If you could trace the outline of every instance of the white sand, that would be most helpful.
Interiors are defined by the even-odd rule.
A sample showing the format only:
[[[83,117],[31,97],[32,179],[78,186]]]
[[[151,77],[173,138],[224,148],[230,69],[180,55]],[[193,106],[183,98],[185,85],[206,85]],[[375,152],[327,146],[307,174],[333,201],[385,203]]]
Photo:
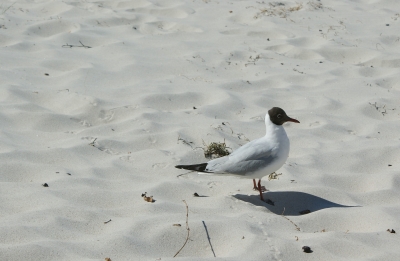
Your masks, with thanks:
[[[184,199],[189,205],[190,239],[176,259],[191,260],[400,260],[400,196],[400,7],[397,0],[284,1],[271,4],[267,1],[166,0],[96,1],[6,0],[0,4],[0,142],[0,260],[105,260],[171,260],[186,240]],[[201,149],[192,149],[185,141],[195,148],[207,143],[225,141],[232,150],[264,134],[263,115],[273,106],[281,107],[302,124],[287,124],[286,129],[292,145],[289,158],[278,180],[263,179],[263,184],[271,191],[264,195],[275,202],[275,207],[261,202],[249,179],[192,174],[176,177],[184,172],[173,167],[178,164],[207,162]],[[145,202],[140,196],[144,192],[154,196],[155,203]],[[302,253],[302,246],[310,246],[314,253]],[[307,209],[312,212],[303,216],[298,213]],[[208,197],[192,197],[195,192]],[[205,223],[210,237],[208,242]]]

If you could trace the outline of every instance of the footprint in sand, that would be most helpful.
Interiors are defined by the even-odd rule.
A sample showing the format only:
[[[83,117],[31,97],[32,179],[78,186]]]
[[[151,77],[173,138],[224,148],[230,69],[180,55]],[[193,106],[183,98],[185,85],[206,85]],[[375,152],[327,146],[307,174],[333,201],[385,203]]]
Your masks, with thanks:
[[[108,154],[115,155],[119,155],[120,153],[113,150],[112,149],[100,146],[96,147],[98,146],[94,146],[101,151],[102,151]]]
[[[194,105],[202,104],[206,98],[202,94],[193,92],[183,92],[185,93],[167,94],[163,93],[159,94],[151,94],[144,97],[142,101],[144,105],[160,110],[175,111],[177,110],[193,108]]]
[[[121,160],[127,162],[134,162],[134,160],[132,156],[122,156],[118,158]]]
[[[199,28],[193,27],[187,25],[181,24],[175,22],[163,21],[154,21],[156,22],[152,22],[141,25],[135,26],[134,25],[135,29],[144,34],[150,34],[154,35],[159,34],[167,34],[179,32],[198,33],[202,32],[203,31]]]
[[[107,122],[112,120],[115,114],[116,113],[112,110],[104,111],[106,110],[101,110],[100,113],[99,118],[104,121],[108,121]]]
[[[72,121],[77,122],[83,126],[86,127],[91,127],[92,125],[89,121],[85,120],[83,120],[76,118],[70,118]]]
[[[80,29],[80,27],[76,24],[74,24],[64,20],[51,20],[33,25],[28,28],[25,33],[29,35],[37,35],[45,38],[53,36],[58,34],[75,32],[76,31]]]
[[[187,17],[191,14],[196,13],[193,9],[185,7],[178,7],[173,3],[162,2],[164,4],[154,5],[148,5],[144,7],[140,8],[136,8],[131,10],[134,14],[138,14],[138,20],[136,21],[136,25],[133,25],[133,28],[143,34],[166,34],[178,32],[198,33],[203,31],[202,29],[188,25],[187,23],[175,21],[166,21],[172,19],[183,19]],[[144,13],[147,16],[143,16]]]
[[[167,168],[169,165],[170,164],[163,162],[165,163],[156,163],[152,165],[152,168],[155,169],[161,169],[159,168],[163,169]]]

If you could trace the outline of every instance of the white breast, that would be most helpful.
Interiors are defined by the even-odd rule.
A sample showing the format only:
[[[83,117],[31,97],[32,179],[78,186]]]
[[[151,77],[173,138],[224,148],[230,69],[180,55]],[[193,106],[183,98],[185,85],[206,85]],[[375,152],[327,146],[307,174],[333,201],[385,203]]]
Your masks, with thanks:
[[[271,155],[273,156],[274,160],[268,164],[265,168],[260,169],[253,173],[248,173],[245,177],[252,178],[256,178],[261,179],[261,178],[270,174],[280,169],[285,163],[289,155],[290,143],[286,133],[283,127],[275,125],[271,123],[274,126],[267,126],[267,133],[265,137],[266,141],[265,142],[271,146]]]

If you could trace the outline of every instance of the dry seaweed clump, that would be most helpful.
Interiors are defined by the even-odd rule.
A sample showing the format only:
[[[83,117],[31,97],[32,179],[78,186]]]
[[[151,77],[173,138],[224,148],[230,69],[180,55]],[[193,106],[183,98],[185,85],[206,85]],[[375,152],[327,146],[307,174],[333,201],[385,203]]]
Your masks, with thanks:
[[[281,175],[282,175],[282,173],[278,173],[274,172],[268,175],[268,179],[269,181],[273,179],[279,179],[278,176]]]
[[[155,199],[154,201],[153,196],[147,196],[147,192],[143,193],[142,193],[141,197],[147,202],[150,202],[151,203],[155,202]]]
[[[208,145],[203,142],[205,148],[203,148],[205,157],[208,158],[217,158],[229,155],[230,153],[228,149],[230,149],[231,148],[227,147],[225,141],[223,142],[212,142]]]

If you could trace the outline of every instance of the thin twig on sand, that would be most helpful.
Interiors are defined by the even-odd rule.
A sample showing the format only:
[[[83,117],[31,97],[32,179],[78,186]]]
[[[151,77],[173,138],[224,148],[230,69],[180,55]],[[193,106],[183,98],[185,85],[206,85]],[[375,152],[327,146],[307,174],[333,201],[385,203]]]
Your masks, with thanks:
[[[12,4],[1,13],[4,14],[17,2],[15,2]]]
[[[285,216],[284,217],[285,207],[281,215],[283,217],[289,221],[295,226],[297,231],[300,231],[300,229],[295,223]]]
[[[82,45],[71,45],[67,43],[66,45],[62,45],[62,48],[67,48],[78,47],[82,47],[86,49],[88,48],[92,48],[92,47],[84,45],[81,41],[78,42]]]
[[[204,221],[201,222],[203,223],[207,236],[207,238],[209,242],[211,249],[213,253],[214,257],[216,257],[213,247],[211,243],[211,241],[208,231],[207,227]]]
[[[178,137],[178,143],[177,141],[178,145],[180,140],[181,141],[185,144],[191,146],[189,147],[193,148],[192,144],[194,143],[190,141],[187,141],[179,136]]]
[[[189,239],[190,227],[189,229],[188,220],[188,206],[185,200],[182,201],[185,203],[186,207],[186,224],[187,236],[185,241],[183,245],[177,252],[174,256],[175,258],[185,246]]]

